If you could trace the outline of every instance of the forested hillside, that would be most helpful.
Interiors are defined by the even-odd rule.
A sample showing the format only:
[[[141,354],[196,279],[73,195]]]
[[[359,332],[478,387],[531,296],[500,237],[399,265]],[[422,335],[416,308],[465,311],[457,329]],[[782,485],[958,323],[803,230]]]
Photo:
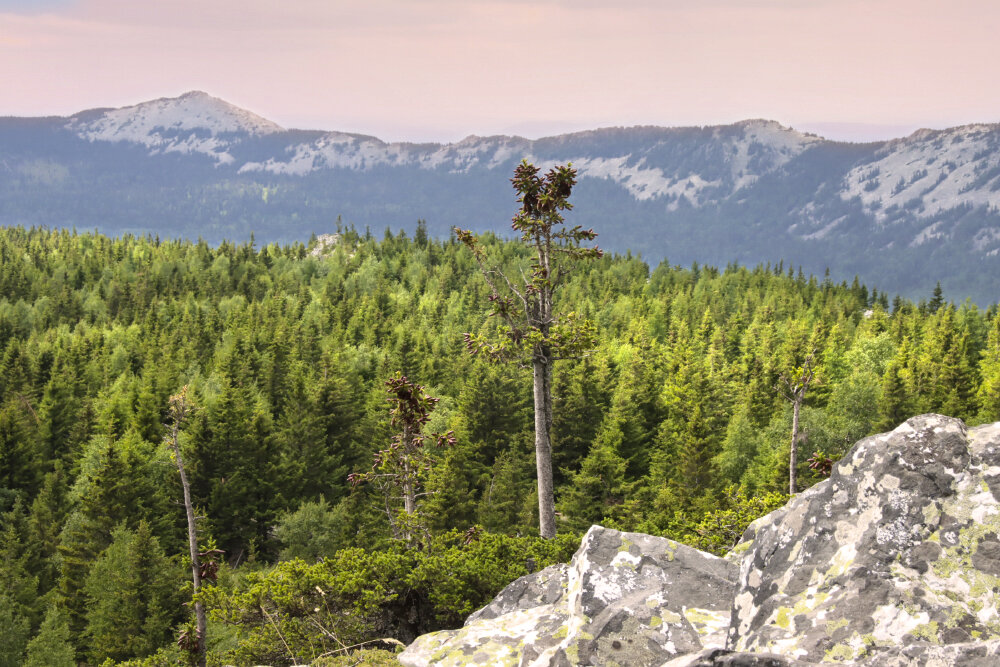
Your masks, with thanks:
[[[651,267],[628,255],[581,263],[557,297],[556,309],[594,320],[601,343],[583,358],[558,362],[554,378],[553,450],[560,538],[544,542],[537,535],[530,370],[491,364],[466,352],[462,334],[493,329],[487,287],[469,250],[456,240],[432,241],[420,223],[414,233],[371,238],[343,228],[331,244],[253,246],[3,228],[0,237],[0,665],[120,662],[155,655],[149,664],[188,664],[177,638],[192,627],[185,519],[177,468],[166,445],[169,398],[186,385],[195,409],[179,436],[198,511],[203,550],[220,549],[218,583],[200,594],[209,609],[209,664],[335,664],[347,647],[387,637],[406,642],[421,632],[455,624],[516,577],[569,557],[582,530],[595,523],[679,538],[707,550],[726,551],[749,520],[782,502],[787,488],[792,409],[779,387],[809,360],[817,375],[804,398],[799,479],[803,487],[822,478],[825,465],[862,436],[894,427],[910,415],[934,410],[975,423],[1000,420],[1000,319],[997,308],[949,304],[937,293],[916,304],[859,285],[836,284],[789,266]],[[393,440],[385,382],[399,371],[438,399],[425,430],[454,433],[454,445],[427,449],[410,541],[397,539],[401,502],[393,485],[348,483],[349,473],[371,471],[375,455]],[[485,236],[481,247],[513,272],[528,262],[520,245]]]
[[[1000,281],[1000,125],[979,124],[916,132],[909,137],[863,144],[833,142],[762,119],[705,127],[612,127],[530,140],[514,136],[469,137],[456,143],[390,143],[371,136],[336,131],[290,130],[205,93],[195,91],[117,109],[93,109],[68,117],[0,118],[0,226],[77,227],[117,236],[128,233],[244,242],[254,230],[259,241],[289,243],[327,230],[338,215],[361,229],[408,228],[416,217],[426,219],[431,237],[445,238],[453,226],[504,235],[512,196],[505,179],[522,159],[545,166],[570,163],[577,169],[581,184],[574,193],[574,223],[601,231],[605,250],[640,252],[649,261],[757,264],[786,258],[817,274],[828,268],[837,282],[858,275],[869,284],[917,300],[937,284],[984,307],[997,298],[991,286]]]

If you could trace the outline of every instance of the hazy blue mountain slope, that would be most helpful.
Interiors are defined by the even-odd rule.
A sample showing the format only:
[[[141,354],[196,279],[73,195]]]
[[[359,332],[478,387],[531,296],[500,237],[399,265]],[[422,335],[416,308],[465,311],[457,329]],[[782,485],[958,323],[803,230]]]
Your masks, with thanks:
[[[386,143],[374,137],[340,132],[290,130],[201,92],[117,109],[90,110],[67,118],[0,118],[0,224],[72,226],[115,234],[124,232],[243,239],[253,231],[259,241],[305,239],[310,233],[331,231],[337,218],[380,234],[385,227],[412,229],[420,217],[435,235],[446,235],[453,225],[506,232],[515,204],[508,180],[516,163],[526,157],[543,166],[572,161],[581,173],[570,221],[597,229],[602,247],[622,252],[630,249],[654,262],[666,257],[676,264],[780,261],[850,281],[855,274],[880,290],[915,297],[927,296],[939,280],[950,298],[993,302],[1000,275],[1000,125],[974,125],[937,131],[923,130],[903,139],[867,144],[844,144],[801,133],[767,120],[750,120],[726,126],[683,128],[638,127],[601,129],[533,140],[508,136],[470,137],[453,144]]]

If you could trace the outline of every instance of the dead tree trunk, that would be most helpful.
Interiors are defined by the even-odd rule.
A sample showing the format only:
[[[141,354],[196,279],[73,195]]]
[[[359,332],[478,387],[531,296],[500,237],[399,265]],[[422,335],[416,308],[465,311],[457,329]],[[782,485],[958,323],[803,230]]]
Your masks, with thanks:
[[[540,537],[548,539],[554,538],[556,534],[552,461],[551,430],[552,413],[551,406],[551,369],[548,358],[537,354],[533,364],[533,384],[535,431],[535,447]]]
[[[189,415],[192,408],[186,397],[187,387],[183,387],[181,393],[171,397],[169,402],[171,420],[169,442],[174,454],[182,485],[187,522],[192,574],[193,595],[197,595],[201,586],[201,568],[194,510],[190,490],[179,445],[179,435],[181,424]],[[207,620],[203,604],[196,600],[195,607],[197,634],[196,654],[198,667],[206,667],[206,646]]]
[[[799,440],[800,418],[800,412],[804,397],[810,384],[815,378],[815,373],[812,365],[815,353],[811,352],[806,358],[802,366],[795,369],[789,374],[781,374],[781,380],[784,384],[783,389],[779,384],[779,389],[785,398],[793,404],[793,416],[789,458],[789,495],[797,493],[797,452]]]

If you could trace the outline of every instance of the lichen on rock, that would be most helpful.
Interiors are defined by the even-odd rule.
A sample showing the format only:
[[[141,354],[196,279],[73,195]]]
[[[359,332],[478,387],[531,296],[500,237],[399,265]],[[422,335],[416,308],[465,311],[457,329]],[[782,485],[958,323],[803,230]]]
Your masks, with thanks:
[[[754,522],[731,553],[722,559],[661,538],[592,526],[570,564],[552,567],[514,582],[461,629],[422,636],[401,655],[403,665],[509,664],[522,666],[609,665],[661,665],[665,667],[787,667],[823,664],[856,664],[870,667],[999,665],[1000,654],[1000,423],[968,429],[960,420],[924,414],[889,432],[859,441],[834,468],[830,478],[791,499],[785,506]]]
[[[533,665],[629,665],[658,664],[677,656],[724,644],[737,571],[737,565],[670,540],[594,526],[588,532],[569,566],[554,566],[515,581],[484,609],[473,615],[462,629],[429,634],[419,638],[399,658],[407,666],[428,665],[500,664]]]

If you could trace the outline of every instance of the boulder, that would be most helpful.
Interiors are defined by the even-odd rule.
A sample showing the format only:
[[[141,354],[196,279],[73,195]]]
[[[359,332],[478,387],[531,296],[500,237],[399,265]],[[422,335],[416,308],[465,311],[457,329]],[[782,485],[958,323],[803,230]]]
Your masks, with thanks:
[[[729,635],[729,648],[750,652],[770,651],[805,661],[857,661],[913,644],[927,648],[997,637],[1000,627],[996,593],[1000,588],[1000,510],[996,494],[1000,492],[1000,424],[967,431],[962,421],[937,415],[925,415],[911,419],[892,432],[866,438],[855,445],[834,468],[830,478],[793,498],[786,506],[755,522],[747,530],[740,548],[745,549]]]
[[[679,667],[800,667],[837,662],[875,667],[1000,666],[1000,423],[969,429],[959,420],[934,414],[912,418],[894,431],[860,440],[835,466],[829,479],[792,498],[784,507],[752,523],[735,549],[724,560],[662,538],[592,526],[569,565],[551,567],[515,581],[487,606],[469,618],[464,628],[421,636],[399,658],[406,666],[483,664],[558,667],[580,665]]]
[[[676,658],[666,663],[661,667],[811,667],[806,663],[800,662],[777,654],[769,653],[754,653],[736,652],[724,649],[710,648],[694,654],[690,654]]]
[[[724,644],[738,568],[735,564],[667,539],[593,526],[587,533],[568,567],[552,567],[514,582],[460,629],[421,636],[402,653],[399,660],[406,666],[486,664],[537,665],[627,665],[660,664],[674,657]]]
[[[469,625],[477,620],[489,620],[515,611],[532,609],[536,607],[556,604],[562,600],[568,586],[568,574],[569,566],[565,564],[556,564],[548,567],[538,572],[521,577],[506,587],[491,603],[470,615],[466,620],[465,625]]]

